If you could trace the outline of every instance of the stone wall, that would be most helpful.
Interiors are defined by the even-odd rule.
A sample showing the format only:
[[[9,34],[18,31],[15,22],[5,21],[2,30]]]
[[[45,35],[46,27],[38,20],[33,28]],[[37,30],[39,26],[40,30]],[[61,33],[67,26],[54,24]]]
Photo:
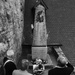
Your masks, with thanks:
[[[0,52],[0,58],[1,60],[0,61],[2,61],[3,58],[6,54],[7,50],[13,49],[15,53],[14,57],[13,57],[15,61],[20,53],[21,55],[21,49],[22,39],[23,25],[23,8],[25,0],[0,0],[0,45],[1,43]],[[1,65],[2,62],[0,62]]]

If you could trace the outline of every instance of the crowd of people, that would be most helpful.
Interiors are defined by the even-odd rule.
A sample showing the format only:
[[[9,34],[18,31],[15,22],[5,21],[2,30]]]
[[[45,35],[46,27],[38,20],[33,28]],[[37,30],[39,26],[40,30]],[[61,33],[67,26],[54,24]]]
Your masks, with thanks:
[[[37,74],[39,72],[39,70],[41,70],[42,69],[42,72],[44,72],[45,68],[44,66],[42,66],[42,60],[41,59],[39,59],[38,60],[36,59],[36,61],[35,61],[36,63],[35,63],[36,65],[33,65],[33,74],[32,74],[28,72],[28,68],[29,68],[29,61],[27,59],[24,59],[22,60],[22,67],[23,67],[23,70],[20,69],[17,69],[16,64],[13,61],[13,60],[8,58],[8,57],[4,57],[4,59],[3,59],[3,69],[4,69],[4,75],[34,75],[34,70],[37,64],[38,65],[38,68],[39,70],[37,70],[38,72],[37,71],[35,75],[39,75],[39,74]],[[70,75],[73,72],[74,69],[74,67],[71,65],[70,62],[64,57],[63,56],[60,56],[57,58],[57,62],[58,62],[57,66],[55,66],[53,65],[53,68],[48,71],[48,75]],[[14,55],[14,53],[13,50],[9,51],[7,53],[8,56],[11,56]],[[38,65],[39,64],[39,65]]]

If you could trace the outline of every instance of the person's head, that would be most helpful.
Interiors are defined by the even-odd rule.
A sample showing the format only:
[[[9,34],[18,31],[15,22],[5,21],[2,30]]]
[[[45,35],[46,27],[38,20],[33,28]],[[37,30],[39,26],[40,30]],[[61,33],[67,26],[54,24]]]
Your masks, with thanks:
[[[7,56],[14,56],[14,50],[8,50],[7,52]]]
[[[60,56],[57,58],[58,64],[60,67],[64,67],[65,66],[67,61],[65,57],[61,56]]]
[[[27,70],[29,66],[29,61],[27,59],[23,59],[22,62],[22,66],[23,70]]]
[[[8,50],[7,53],[7,57],[9,58],[13,58],[14,56],[14,50],[10,49],[12,50]]]

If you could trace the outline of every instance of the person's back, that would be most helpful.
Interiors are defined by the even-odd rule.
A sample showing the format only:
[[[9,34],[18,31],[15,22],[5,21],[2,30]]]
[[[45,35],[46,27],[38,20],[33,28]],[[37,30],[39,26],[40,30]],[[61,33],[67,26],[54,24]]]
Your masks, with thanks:
[[[56,67],[48,72],[48,75],[70,75],[73,70],[73,66],[69,63],[68,62],[67,67],[59,68],[61,67]]]
[[[12,75],[33,75],[26,70],[25,71],[19,70],[14,70]]]
[[[22,63],[23,70],[14,70],[12,75],[33,75],[27,71],[28,67],[28,61],[27,60],[23,60]]]
[[[70,75],[72,73],[73,69],[74,69],[72,65],[64,59],[65,60],[61,59],[61,61],[60,59],[61,65],[58,66],[50,70],[49,69],[48,75]]]

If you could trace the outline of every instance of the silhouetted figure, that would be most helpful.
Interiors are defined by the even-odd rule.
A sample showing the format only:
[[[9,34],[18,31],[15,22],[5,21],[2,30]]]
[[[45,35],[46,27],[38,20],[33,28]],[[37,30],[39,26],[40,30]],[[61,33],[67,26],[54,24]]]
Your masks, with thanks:
[[[74,69],[72,65],[68,62],[67,61],[64,57],[62,57],[62,56],[58,58],[58,66],[57,66],[54,68],[50,70],[49,69],[48,75],[70,75]]]
[[[16,68],[17,70],[17,68],[13,61],[8,59],[6,56],[3,61],[4,73],[6,75],[12,75],[12,73]]]

